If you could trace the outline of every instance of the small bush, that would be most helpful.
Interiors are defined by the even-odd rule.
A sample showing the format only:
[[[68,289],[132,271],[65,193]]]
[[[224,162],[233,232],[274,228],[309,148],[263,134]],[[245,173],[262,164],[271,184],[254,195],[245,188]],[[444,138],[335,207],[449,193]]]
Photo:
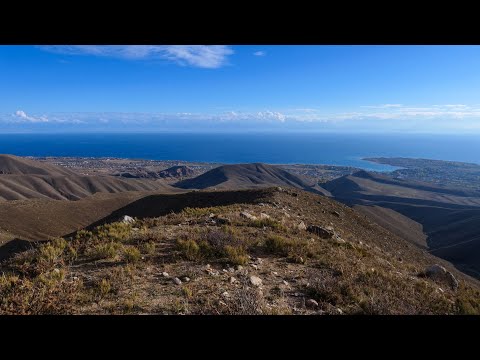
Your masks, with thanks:
[[[49,289],[54,288],[57,284],[62,282],[64,280],[65,276],[65,270],[56,268],[51,271],[46,273],[43,273],[38,276],[36,280],[37,280],[47,287],[47,289]]]
[[[93,237],[95,237],[99,240],[102,241],[108,240],[118,242],[124,242],[128,240],[131,235],[132,225],[129,223],[115,222],[117,223],[112,223],[103,225],[96,228],[93,233]]]
[[[185,257],[186,258],[191,261],[199,260],[202,256],[201,254],[200,247],[195,240],[190,239],[188,240],[177,239],[177,248]]]
[[[226,255],[230,263],[234,264],[235,265],[245,265],[248,261],[248,259],[247,254],[245,249],[241,247],[235,247],[227,245],[224,249]]]
[[[141,254],[139,250],[136,247],[132,246],[126,246],[128,247],[124,247],[124,252],[123,254],[126,262],[127,261],[129,263],[133,263],[138,262],[141,258]]]
[[[280,228],[282,225],[277,221],[273,219],[269,218],[261,218],[263,219],[252,220],[251,225],[254,227],[262,228],[265,227],[269,227],[275,229]]]
[[[93,235],[94,234],[90,231],[85,230],[81,230],[77,232],[75,236],[75,239],[78,240],[90,239]]]
[[[318,249],[316,248],[314,243],[311,243],[297,239],[289,239],[273,234],[268,236],[265,242],[265,247],[267,252],[278,255],[282,256],[286,256],[292,262],[301,264],[305,263],[307,258],[318,258]]]
[[[242,265],[248,261],[246,250],[244,243],[233,235],[233,231],[225,227],[224,231],[215,230],[202,234],[198,240],[189,239],[187,240],[177,239],[177,248],[187,260],[196,261],[206,258],[219,259],[226,258],[232,263]]]
[[[235,234],[234,230],[228,227],[223,227],[222,231],[214,230],[207,233],[200,239],[207,243],[211,250],[214,254],[212,255],[219,257],[225,256],[225,246],[240,247],[244,247],[244,243],[238,238],[233,234]]]
[[[144,246],[145,252],[149,255],[154,255],[155,253],[156,246],[155,242],[151,241],[150,241],[144,244]]]
[[[66,240],[62,238],[56,238],[46,244],[41,245],[38,250],[38,263],[42,265],[46,265],[50,267],[61,261],[62,256],[64,251],[68,244]]]
[[[98,287],[98,292],[100,297],[103,298],[109,294],[111,290],[111,283],[106,279],[102,279],[98,284],[97,289]]]
[[[65,250],[65,256],[66,260],[70,262],[70,263],[75,261],[76,260],[78,256],[78,252],[77,251],[73,246],[70,245],[69,244]]]
[[[117,256],[119,252],[122,247],[121,244],[114,242],[111,242],[107,243],[103,243],[96,245],[88,252],[88,256],[91,258],[98,260],[103,259],[113,259]]]
[[[20,281],[19,277],[15,275],[7,275],[3,273],[1,277],[0,278],[0,290],[1,292],[6,291],[10,289],[16,284]]]
[[[273,254],[284,256],[288,256],[289,253],[294,246],[294,242],[291,240],[274,234],[268,236],[265,242],[265,246],[267,251]]]

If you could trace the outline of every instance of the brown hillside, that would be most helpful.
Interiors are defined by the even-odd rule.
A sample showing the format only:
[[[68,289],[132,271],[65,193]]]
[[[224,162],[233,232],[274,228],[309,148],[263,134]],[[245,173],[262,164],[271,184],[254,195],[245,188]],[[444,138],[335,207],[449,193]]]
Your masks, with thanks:
[[[480,198],[477,192],[455,189],[442,188],[429,184],[411,181],[392,179],[386,176],[361,171],[354,174],[333,180],[323,185],[338,200],[352,206],[361,206],[362,211],[369,214],[374,219],[396,233],[418,244],[424,243],[425,238],[418,230],[418,226],[405,220],[405,216],[419,224],[427,236],[428,248],[435,254],[454,263],[459,269],[480,278],[480,231],[478,225],[480,218]],[[384,209],[391,209],[387,213]]]
[[[176,192],[170,186],[160,180],[136,179],[123,179],[107,176],[81,176],[68,169],[44,163],[8,155],[0,155],[0,200],[48,199],[63,200],[78,200],[99,192],[104,193],[115,193],[129,191],[151,191],[158,190],[166,192]]]
[[[0,272],[4,273],[0,284],[3,297],[0,307],[0,314],[299,314],[480,314],[480,292],[476,281],[460,273],[443,261],[386,230],[356,211],[328,198],[300,190],[279,190],[275,189],[211,192],[194,192],[176,195],[148,196],[118,210],[118,214],[149,216],[132,223],[111,223],[86,231],[82,231],[67,240],[57,239],[36,249],[24,252],[0,265]],[[433,279],[425,275],[426,268],[434,264],[444,265],[458,281],[458,286],[441,279]],[[314,225],[325,230],[311,232],[305,227]]]
[[[325,190],[317,186],[313,183],[299,176],[290,173],[276,166],[259,163],[245,164],[226,165],[215,168],[197,177],[177,182],[174,186],[185,189],[219,189],[232,190],[268,187],[276,185],[292,187],[314,191],[314,192],[328,194]]]

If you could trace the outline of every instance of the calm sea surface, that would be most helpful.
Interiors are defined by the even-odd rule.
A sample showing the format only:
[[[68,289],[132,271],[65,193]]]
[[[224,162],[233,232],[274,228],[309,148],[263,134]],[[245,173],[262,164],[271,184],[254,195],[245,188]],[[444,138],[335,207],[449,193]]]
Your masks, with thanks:
[[[102,134],[0,134],[0,153],[24,156],[62,156],[107,157],[165,160],[175,160],[232,163],[263,162],[273,164],[291,164],[296,163],[352,166],[368,170],[385,171],[393,169],[391,167],[363,161],[362,157],[408,157],[471,162],[480,164],[480,137],[472,135],[455,136],[435,135],[363,135],[317,134],[170,134],[162,133],[140,134]]]

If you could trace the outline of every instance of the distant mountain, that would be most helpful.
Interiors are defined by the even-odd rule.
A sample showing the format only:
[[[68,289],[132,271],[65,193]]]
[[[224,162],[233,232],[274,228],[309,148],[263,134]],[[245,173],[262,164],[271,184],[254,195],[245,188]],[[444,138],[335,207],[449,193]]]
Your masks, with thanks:
[[[480,221],[480,195],[475,191],[445,188],[422,182],[395,179],[382,175],[359,171],[359,172],[333,180],[322,185],[326,189],[337,199],[360,210],[391,231],[421,246],[426,247],[433,253],[452,262],[461,269],[475,276],[480,278],[480,229],[478,225]]]
[[[305,179],[290,173],[278,167],[260,163],[254,163],[252,164],[246,164],[224,165],[211,170],[197,177],[178,182],[173,186],[185,189],[205,189],[209,188],[222,189],[247,189],[263,187],[280,186],[286,186],[309,190],[325,194],[328,194],[323,189]]]
[[[36,198],[48,198],[58,200],[77,200],[91,195],[98,192],[114,193],[126,191],[147,191],[158,190],[169,191],[172,187],[160,181],[133,179],[120,179],[108,176],[83,176],[65,168],[10,155],[0,155],[0,200],[16,200]]]

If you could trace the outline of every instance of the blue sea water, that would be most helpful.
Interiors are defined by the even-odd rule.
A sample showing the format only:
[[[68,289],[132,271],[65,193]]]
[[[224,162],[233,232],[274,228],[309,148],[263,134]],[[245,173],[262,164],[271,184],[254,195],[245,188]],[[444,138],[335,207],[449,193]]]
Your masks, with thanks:
[[[480,136],[468,135],[449,136],[445,135],[392,135],[338,134],[224,134],[146,133],[124,134],[92,133],[88,134],[0,134],[0,153],[24,156],[66,156],[130,158],[135,159],[176,160],[229,163],[263,162],[273,164],[321,164],[351,166],[368,170],[383,171],[393,170],[390,166],[376,164],[361,160],[365,157],[408,157],[471,162],[480,164]]]

